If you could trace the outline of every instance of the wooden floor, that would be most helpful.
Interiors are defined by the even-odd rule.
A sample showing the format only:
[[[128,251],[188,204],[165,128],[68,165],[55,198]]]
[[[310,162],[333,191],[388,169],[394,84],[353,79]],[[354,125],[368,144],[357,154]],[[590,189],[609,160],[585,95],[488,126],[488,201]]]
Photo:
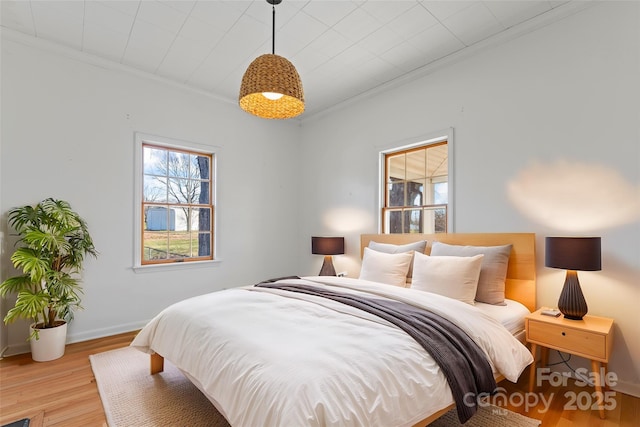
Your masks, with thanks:
[[[574,380],[568,379],[565,387],[552,387],[546,382],[532,393],[528,393],[529,367],[520,378],[517,385],[506,380],[499,383],[499,387],[503,387],[505,391],[498,391],[499,397],[506,396],[507,403],[503,405],[498,396],[490,397],[497,405],[531,418],[542,420],[542,427],[612,427],[616,426],[627,427],[640,427],[640,398],[609,390],[611,394],[610,400],[605,401],[609,409],[605,410],[605,419],[600,419],[593,388],[586,386],[577,386]],[[586,407],[594,408],[590,410],[579,410]],[[527,405],[526,399],[533,404]],[[542,400],[548,401],[546,405]]]
[[[32,426],[56,426],[73,427],[106,426],[106,420],[89,360],[89,355],[127,346],[135,336],[136,332],[67,345],[63,358],[48,362],[33,362],[30,353],[0,359],[0,425],[24,418],[33,418]]]
[[[30,354],[8,357],[0,361],[0,425],[24,418],[32,418],[31,427],[48,426],[81,427],[95,426],[99,427],[106,426],[106,420],[89,361],[88,355],[127,346],[135,336],[133,332],[110,337],[68,345],[65,354],[61,359],[44,363],[32,362]],[[500,406],[542,421],[542,426],[575,427],[593,426],[610,427],[614,426],[633,427],[640,425],[640,399],[616,392],[611,403],[612,409],[606,412],[606,420],[601,420],[596,410],[573,410],[565,406],[571,403],[565,393],[569,395],[583,393],[582,405],[593,390],[569,384],[565,387],[542,387],[534,393],[539,402],[528,411],[522,399],[526,396],[533,402],[532,395],[526,395],[528,375],[523,375],[517,385],[504,381],[498,384],[506,390],[493,397],[493,403],[499,403],[498,396],[504,397],[507,403]],[[546,412],[541,398],[552,401]]]

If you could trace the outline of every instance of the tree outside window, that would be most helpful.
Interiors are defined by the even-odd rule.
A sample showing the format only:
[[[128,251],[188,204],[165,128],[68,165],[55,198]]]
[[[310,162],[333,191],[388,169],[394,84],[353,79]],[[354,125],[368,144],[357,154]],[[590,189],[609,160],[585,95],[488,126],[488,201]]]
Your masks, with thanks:
[[[144,143],[142,147],[143,154],[142,225],[142,250],[141,258],[142,264],[151,264],[213,259],[212,245],[213,233],[212,174],[213,154],[171,148]]]
[[[384,154],[385,175],[384,204],[382,210],[383,233],[434,233],[447,232],[448,186],[448,145],[446,140]]]

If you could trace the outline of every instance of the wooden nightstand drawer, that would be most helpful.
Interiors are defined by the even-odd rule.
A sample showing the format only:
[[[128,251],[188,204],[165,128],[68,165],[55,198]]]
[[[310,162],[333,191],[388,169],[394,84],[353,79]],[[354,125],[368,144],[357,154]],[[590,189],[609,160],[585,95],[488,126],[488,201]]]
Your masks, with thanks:
[[[569,327],[533,321],[529,321],[528,330],[528,340],[542,345],[572,353],[577,353],[586,357],[596,359],[607,359],[606,353],[605,336],[601,334]]]
[[[602,389],[601,376],[606,374],[606,365],[609,359],[612,347],[613,319],[588,315],[579,320],[566,319],[562,317],[553,317],[541,315],[542,308],[535,312],[525,316],[526,339],[530,343],[534,360],[530,368],[529,391],[533,392],[535,386],[538,382],[537,373],[537,349],[541,347],[542,368],[547,364],[549,348],[575,355],[585,357],[591,360],[591,367],[596,393],[602,395]],[[605,408],[602,401],[598,405],[601,419],[605,418]]]

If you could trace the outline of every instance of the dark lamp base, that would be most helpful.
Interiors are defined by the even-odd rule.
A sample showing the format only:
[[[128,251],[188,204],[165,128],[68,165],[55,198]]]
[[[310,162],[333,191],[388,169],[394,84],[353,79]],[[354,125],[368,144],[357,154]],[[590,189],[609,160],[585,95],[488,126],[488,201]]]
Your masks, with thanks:
[[[336,276],[336,272],[332,262],[332,256],[328,255],[324,257],[324,260],[319,276]]]
[[[582,317],[573,316],[566,314],[565,313],[563,317],[566,319],[575,320],[581,320],[584,318]]]
[[[587,304],[583,294],[578,280],[577,271],[571,270],[567,270],[565,282],[558,302],[558,308],[564,315],[565,319],[578,320],[582,320],[583,316],[587,314],[588,310]]]

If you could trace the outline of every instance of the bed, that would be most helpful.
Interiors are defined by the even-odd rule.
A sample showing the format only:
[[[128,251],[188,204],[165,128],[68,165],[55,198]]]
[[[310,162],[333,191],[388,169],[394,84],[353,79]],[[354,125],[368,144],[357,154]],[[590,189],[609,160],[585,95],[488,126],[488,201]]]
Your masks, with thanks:
[[[162,311],[143,328],[131,345],[150,354],[150,374],[162,371],[165,358],[173,363],[204,393],[232,426],[329,426],[368,425],[413,426],[426,425],[455,406],[462,417],[458,386],[450,382],[452,369],[437,365],[437,352],[431,353],[393,320],[345,303],[343,299],[366,305],[381,304],[403,312],[404,308],[437,314],[436,318],[449,323],[470,337],[489,367],[492,380],[516,380],[533,358],[520,339],[524,315],[535,308],[535,236],[530,233],[494,233],[490,234],[451,234],[361,235],[362,256],[373,242],[393,247],[425,241],[424,253],[429,254],[435,242],[453,247],[489,247],[511,244],[504,286],[505,305],[471,304],[439,294],[411,288],[422,278],[416,269],[403,287],[364,279],[329,277],[293,278],[216,292],[179,302]],[[433,256],[427,261],[442,260],[448,257]],[[504,315],[519,310],[521,314]],[[420,267],[416,258],[411,264]]]

